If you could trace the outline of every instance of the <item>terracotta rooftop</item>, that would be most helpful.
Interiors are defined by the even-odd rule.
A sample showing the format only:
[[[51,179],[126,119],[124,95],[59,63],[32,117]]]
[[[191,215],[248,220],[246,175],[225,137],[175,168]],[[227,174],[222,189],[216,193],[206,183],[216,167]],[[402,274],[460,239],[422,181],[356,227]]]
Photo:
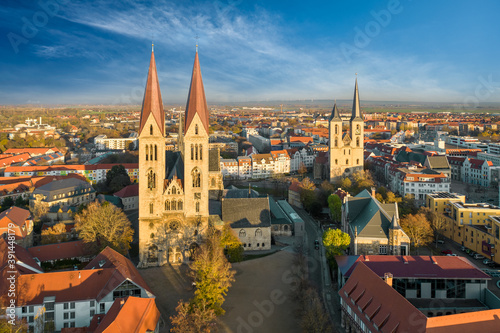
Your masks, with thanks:
[[[116,299],[111,307],[93,333],[105,333],[144,332],[151,332],[155,331],[160,317],[160,312],[156,306],[154,298],[140,298],[130,296],[124,299]]]
[[[362,321],[366,323],[370,330],[384,332],[425,332],[426,323],[427,317],[416,308],[363,263],[359,263],[353,273],[344,286],[340,289],[339,294],[343,300]]]
[[[358,264],[362,262],[374,272],[377,276],[384,276],[384,273],[391,272],[395,278],[446,278],[469,279],[491,279],[491,277],[480,270],[469,262],[466,258],[457,256],[404,256],[382,255],[362,255],[358,256],[342,256],[336,257],[338,265],[345,276],[350,276]]]
[[[113,195],[121,198],[126,198],[131,197],[138,196],[139,185],[137,184],[133,184],[125,187]]]
[[[85,245],[81,239],[77,241],[67,242],[37,246],[28,248],[28,252],[34,257],[38,258],[42,262],[54,260],[59,260],[69,258],[76,258],[85,256],[90,255],[90,252]]]

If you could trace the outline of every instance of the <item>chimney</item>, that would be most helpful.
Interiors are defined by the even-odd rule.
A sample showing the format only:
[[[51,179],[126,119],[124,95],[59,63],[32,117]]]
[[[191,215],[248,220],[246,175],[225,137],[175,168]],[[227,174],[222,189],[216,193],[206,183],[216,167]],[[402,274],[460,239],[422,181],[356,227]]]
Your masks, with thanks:
[[[388,272],[384,274],[384,280],[388,285],[392,287],[393,281],[393,274],[389,272]]]
[[[374,197],[375,197],[376,191],[375,187],[371,187],[371,196]]]

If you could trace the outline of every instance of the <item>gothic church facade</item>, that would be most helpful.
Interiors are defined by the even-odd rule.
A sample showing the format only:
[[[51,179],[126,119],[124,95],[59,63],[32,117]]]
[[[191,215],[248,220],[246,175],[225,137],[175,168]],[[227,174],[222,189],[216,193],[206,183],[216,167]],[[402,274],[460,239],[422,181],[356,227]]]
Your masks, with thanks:
[[[209,197],[211,192],[221,191],[223,187],[220,169],[219,150],[209,148],[209,114],[204,91],[198,55],[196,51],[184,120],[180,116],[178,147],[178,151],[165,151],[165,117],[153,50],[151,57],[141,113],[139,133],[139,245],[140,267],[159,266],[168,263],[175,263],[188,260],[201,238],[208,225],[209,215]]]
[[[349,121],[349,131],[343,132],[343,122],[335,102],[329,121],[329,152],[328,156],[329,172],[330,183],[351,175],[355,172],[363,170],[364,160],[364,121],[361,114],[360,107],[357,79],[356,80],[351,117]]]

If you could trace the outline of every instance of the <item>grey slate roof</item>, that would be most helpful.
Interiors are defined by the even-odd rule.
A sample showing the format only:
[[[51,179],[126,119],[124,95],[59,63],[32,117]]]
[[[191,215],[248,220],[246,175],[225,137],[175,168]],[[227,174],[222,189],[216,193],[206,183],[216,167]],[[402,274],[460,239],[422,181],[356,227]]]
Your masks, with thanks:
[[[62,190],[75,187],[78,187],[87,188],[92,186],[87,182],[83,180],[75,178],[68,178],[66,179],[65,179],[54,181],[39,187],[37,190],[46,191],[55,191]]]
[[[256,198],[260,196],[260,194],[256,191],[252,189],[250,189],[250,196],[249,193],[249,189],[241,189],[235,188],[237,189],[228,189],[224,190],[223,198],[228,198]]]
[[[270,227],[271,223],[271,217],[269,204],[269,200],[266,196],[262,198],[226,199],[222,200],[222,221],[229,223],[232,228],[264,227]]]
[[[182,158],[181,152],[166,151],[166,171],[167,179],[172,179],[174,175],[176,175],[178,179],[183,179],[184,175],[184,164]]]
[[[426,155],[421,154],[413,152],[407,152],[403,150],[401,150],[396,157],[396,161],[401,162],[409,162],[414,161],[419,163],[423,165],[425,163]]]
[[[391,226],[391,221],[397,210],[397,203],[387,204],[382,204],[377,200],[371,196],[367,190],[364,190],[356,196],[349,198],[347,202],[349,214],[349,225],[353,234],[357,229],[358,237],[387,238],[389,229]]]
[[[269,198],[269,204],[271,215],[271,224],[292,224],[292,222],[285,213],[275,200],[274,198],[270,197]]]

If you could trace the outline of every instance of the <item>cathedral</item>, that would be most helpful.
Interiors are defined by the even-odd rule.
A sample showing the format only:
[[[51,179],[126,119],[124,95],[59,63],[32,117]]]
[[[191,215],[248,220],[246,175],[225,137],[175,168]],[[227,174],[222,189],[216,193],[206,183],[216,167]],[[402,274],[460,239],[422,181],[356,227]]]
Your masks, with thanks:
[[[191,80],[184,117],[179,116],[179,133],[177,151],[165,151],[165,117],[153,49],[151,57],[142,107],[139,130],[139,267],[159,266],[169,263],[176,263],[188,260],[193,251],[198,245],[209,221],[209,197],[223,189],[222,176],[220,172],[220,157],[218,149],[209,149],[209,114],[205,96],[197,49],[195,56]]]
[[[357,79],[356,79],[351,117],[349,121],[349,132],[343,132],[343,122],[335,102],[329,121],[329,152],[328,156],[329,174],[330,182],[334,182],[351,175],[355,172],[363,170],[364,160],[364,121],[361,114],[360,107]]]

